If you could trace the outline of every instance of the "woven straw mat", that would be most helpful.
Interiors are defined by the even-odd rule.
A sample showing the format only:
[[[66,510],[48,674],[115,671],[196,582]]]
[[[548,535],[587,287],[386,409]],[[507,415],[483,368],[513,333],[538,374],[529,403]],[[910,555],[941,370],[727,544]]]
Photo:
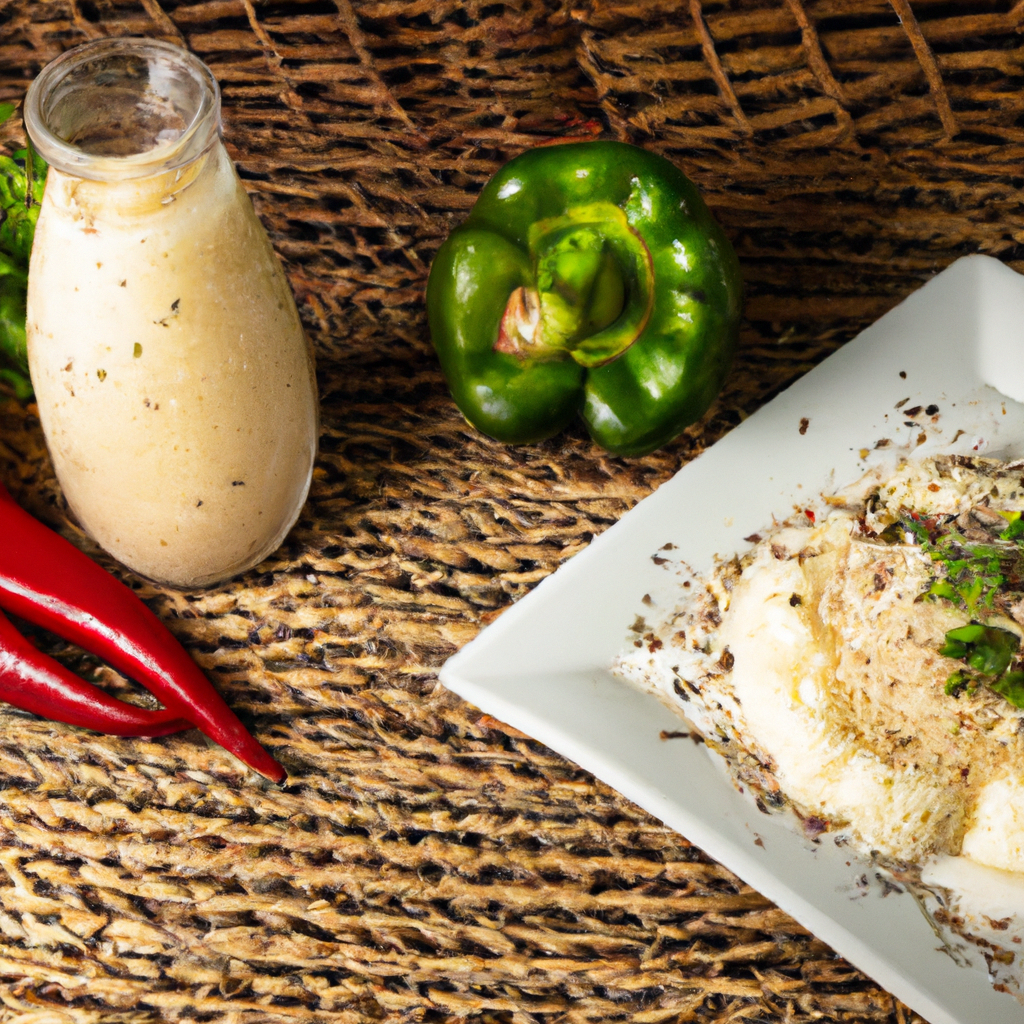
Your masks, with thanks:
[[[223,88],[225,139],[289,275],[318,358],[324,428],[310,501],[284,547],[252,573],[215,589],[186,593],[144,585],[95,549],[68,517],[48,462],[34,406],[0,401],[0,473],[20,502],[138,589],[291,774],[284,787],[266,786],[194,732],[152,743],[94,736],[5,710],[0,731],[0,1022],[331,1022],[847,1021],[901,1024],[920,1019],[695,847],[550,750],[455,698],[435,681],[439,665],[494,618],[704,448],[956,257],[981,250],[1024,269],[1024,224],[1017,192],[1024,177],[1022,8],[1006,0],[691,0],[641,3],[286,0],[0,0],[0,98],[20,99],[31,77],[66,47],[104,35],[146,34],[184,43],[211,65]],[[536,142],[563,135],[629,139],[672,158],[697,182],[740,253],[748,293],[740,356],[719,403],[678,441],[646,459],[611,459],[576,429],[537,447],[506,448],[469,429],[450,400],[428,341],[421,296],[433,252],[501,162]],[[73,666],[125,686],[114,674],[49,638],[41,640]],[[13,148],[24,136],[16,118],[0,131],[0,144]]]

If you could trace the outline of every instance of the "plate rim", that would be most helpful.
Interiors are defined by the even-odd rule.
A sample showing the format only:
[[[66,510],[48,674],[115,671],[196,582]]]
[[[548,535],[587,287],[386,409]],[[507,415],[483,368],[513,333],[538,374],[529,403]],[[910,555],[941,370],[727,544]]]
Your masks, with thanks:
[[[933,314],[943,298],[958,310],[944,327],[946,343],[957,342],[965,352],[965,363],[956,367],[961,388],[990,385],[991,347],[1005,346],[1006,330],[993,330],[984,304],[995,295],[995,309],[1010,301],[1024,312],[1024,278],[993,258],[979,255],[961,258],[791,385],[679,471],[507,610],[445,664],[438,675],[442,684],[490,714],[531,735],[602,780],[676,830],[759,891],[933,1024],[973,1024],[973,1020],[934,992],[914,983],[897,965],[883,960],[868,944],[766,868],[760,858],[725,838],[714,824],[699,820],[661,791],[657,779],[638,778],[595,753],[582,738],[568,731],[548,714],[515,702],[505,691],[513,673],[484,671],[490,651],[513,638],[530,615],[571,580],[624,544],[631,530],[663,502],[679,479],[740,446],[760,422],[770,422],[774,413],[808,396],[838,370],[858,365],[893,329],[898,333]],[[995,993],[983,977],[985,992],[998,999],[991,1008],[974,1006],[992,1020],[1024,1020],[1024,1010],[1010,997]],[[547,678],[606,671],[585,658],[572,668],[547,672]],[[963,345],[965,324],[971,336],[969,345]],[[991,1000],[976,990],[975,996],[987,1004]],[[964,980],[963,973],[951,970],[947,973]],[[657,697],[642,695],[659,706]]]

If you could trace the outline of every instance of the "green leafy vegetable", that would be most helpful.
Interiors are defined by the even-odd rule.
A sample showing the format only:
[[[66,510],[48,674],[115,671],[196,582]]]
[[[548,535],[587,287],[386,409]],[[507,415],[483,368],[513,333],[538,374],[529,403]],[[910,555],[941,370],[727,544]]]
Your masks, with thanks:
[[[28,375],[26,337],[26,296],[30,255],[44,187],[47,164],[29,148],[15,151],[12,156],[0,155],[0,379],[11,386],[19,398],[25,399],[32,396],[32,387]],[[14,105],[0,103],[0,125],[15,112]]]

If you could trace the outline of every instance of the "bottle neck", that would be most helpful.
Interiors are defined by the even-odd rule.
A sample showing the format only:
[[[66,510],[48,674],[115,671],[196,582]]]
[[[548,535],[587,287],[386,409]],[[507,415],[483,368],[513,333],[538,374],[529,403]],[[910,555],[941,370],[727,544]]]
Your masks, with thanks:
[[[48,215],[75,222],[80,228],[106,231],[122,227],[130,230],[142,223],[160,224],[177,217],[180,205],[215,207],[229,203],[240,186],[231,160],[219,139],[215,139],[213,145],[189,164],[172,170],[161,170],[145,177],[111,180],[84,179],[52,167],[49,171],[43,205]]]
[[[220,134],[220,91],[210,69],[187,50],[156,40],[130,38],[98,40],[68,51],[47,66],[30,87],[25,104],[25,124],[35,149],[60,173],[86,180],[110,182],[149,178],[183,169],[208,152]]]

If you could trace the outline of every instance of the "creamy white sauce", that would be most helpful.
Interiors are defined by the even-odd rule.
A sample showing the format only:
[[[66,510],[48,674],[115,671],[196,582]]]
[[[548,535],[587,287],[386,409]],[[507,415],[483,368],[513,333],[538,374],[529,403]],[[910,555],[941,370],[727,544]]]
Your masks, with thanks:
[[[276,548],[297,517],[309,486],[317,437],[316,397],[310,352],[284,274],[222,145],[218,141],[207,155],[181,171],[123,182],[84,181],[50,169],[33,248],[28,299],[29,361],[43,426],[60,484],[74,513],[94,539],[128,566],[149,577],[182,585],[205,584],[250,567]]]

